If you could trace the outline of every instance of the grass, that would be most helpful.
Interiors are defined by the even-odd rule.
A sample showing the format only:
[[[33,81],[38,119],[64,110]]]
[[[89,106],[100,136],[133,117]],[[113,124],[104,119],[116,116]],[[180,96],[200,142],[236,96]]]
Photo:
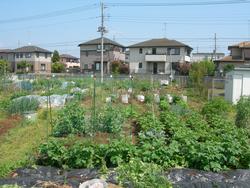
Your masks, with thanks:
[[[47,130],[46,121],[39,120],[35,123],[28,123],[24,121],[16,127],[12,129],[6,134],[0,137],[0,173],[0,177],[3,177],[9,174],[13,170],[19,167],[23,166],[32,162],[31,157],[34,153],[37,146],[45,140],[47,135]]]

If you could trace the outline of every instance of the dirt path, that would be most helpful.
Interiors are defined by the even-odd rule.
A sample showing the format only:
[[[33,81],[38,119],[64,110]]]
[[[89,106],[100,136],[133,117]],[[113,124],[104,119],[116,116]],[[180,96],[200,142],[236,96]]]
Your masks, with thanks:
[[[4,135],[6,133],[11,129],[15,127],[17,124],[17,123],[21,121],[21,117],[19,116],[11,116],[13,117],[8,117],[8,119],[0,120],[0,136]]]

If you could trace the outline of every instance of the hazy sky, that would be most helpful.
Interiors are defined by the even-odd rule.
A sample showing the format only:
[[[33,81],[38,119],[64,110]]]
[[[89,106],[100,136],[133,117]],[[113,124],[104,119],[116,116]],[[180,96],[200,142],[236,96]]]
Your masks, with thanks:
[[[164,37],[181,41],[193,47],[195,53],[198,47],[199,52],[212,52],[214,47],[214,33],[217,33],[218,41],[218,51],[228,53],[227,46],[248,39],[250,32],[250,3],[214,5],[170,6],[112,6],[112,3],[143,3],[171,3],[210,2],[222,2],[227,0],[178,0],[166,1],[161,0],[149,1],[144,0],[124,1],[106,0],[107,7],[105,10],[105,24],[108,30],[106,36],[124,45],[127,45],[153,38],[162,38]],[[79,57],[79,49],[78,44],[101,36],[96,30],[100,24],[100,1],[94,0],[0,0],[0,48],[18,48],[16,47],[29,44],[36,45],[51,50],[58,49],[60,53],[68,53]]]

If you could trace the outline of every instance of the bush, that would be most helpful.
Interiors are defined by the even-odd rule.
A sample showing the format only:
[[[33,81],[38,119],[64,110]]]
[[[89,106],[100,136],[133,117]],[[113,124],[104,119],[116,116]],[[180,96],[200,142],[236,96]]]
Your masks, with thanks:
[[[55,126],[53,128],[52,135],[56,136],[57,137],[65,136],[71,134],[84,134],[86,133],[88,128],[85,121],[85,112],[81,106],[77,103],[76,102],[72,102],[72,103],[67,104],[63,109],[58,112],[58,116],[55,122]]]
[[[206,116],[220,115],[223,116],[227,115],[227,114],[231,109],[231,107],[229,103],[223,99],[219,98],[215,98],[217,99],[214,99],[206,103],[203,107],[201,113]]]
[[[119,166],[116,170],[118,174],[118,179],[120,183],[121,184],[125,187],[145,188],[146,187],[164,188],[168,188],[172,187],[170,183],[168,182],[167,178],[163,176],[163,171],[161,167],[155,164],[149,163],[145,163],[137,159],[133,159],[128,163],[124,163]]]
[[[22,97],[22,98],[12,100],[9,105],[8,108],[8,113],[13,114],[24,114],[25,112],[36,111],[38,109],[39,105],[39,103],[37,99],[33,98]]]
[[[97,115],[97,119],[96,123],[97,123],[96,127],[96,131],[111,133],[119,133],[121,132],[124,120],[123,114],[122,114],[120,110],[116,109],[110,105],[108,105]]]
[[[248,128],[250,132],[250,97],[246,98],[242,97],[238,102],[236,106],[237,113],[236,117],[236,121],[235,124],[239,127],[241,127]]]

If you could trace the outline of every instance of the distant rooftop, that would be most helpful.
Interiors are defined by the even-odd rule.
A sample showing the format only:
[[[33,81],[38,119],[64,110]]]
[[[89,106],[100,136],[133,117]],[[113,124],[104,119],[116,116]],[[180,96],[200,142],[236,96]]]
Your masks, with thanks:
[[[36,52],[49,53],[53,53],[45,49],[35,46],[24,46],[19,48],[18,48],[14,50],[13,51],[13,52],[18,53],[29,53]]]
[[[217,60],[214,61],[219,62],[244,62],[244,60],[242,59],[233,59],[232,56],[226,56],[221,59]]]
[[[78,60],[79,58],[76,57],[69,54],[62,54],[61,53],[60,58],[63,58],[74,59]]]
[[[14,51],[10,49],[0,49],[0,53],[10,53]]]
[[[234,45],[232,45],[228,47],[229,49],[234,47],[243,48],[250,48],[250,41],[245,41]]]
[[[96,38],[98,39],[94,39],[80,44],[77,46],[88,45],[100,45],[101,43],[101,38]],[[125,47],[124,46],[118,43],[117,42],[104,37],[104,44],[110,44],[121,47]]]
[[[208,53],[210,52],[206,53],[208,52],[203,52],[201,53],[191,53],[194,55],[214,55],[214,53]],[[216,55],[225,55],[225,53],[216,53]]]
[[[175,40],[171,40],[166,38],[161,38],[159,39],[153,39],[142,42],[129,46],[127,47],[130,48],[147,47],[187,47],[191,49],[192,49],[191,47],[181,42]]]

